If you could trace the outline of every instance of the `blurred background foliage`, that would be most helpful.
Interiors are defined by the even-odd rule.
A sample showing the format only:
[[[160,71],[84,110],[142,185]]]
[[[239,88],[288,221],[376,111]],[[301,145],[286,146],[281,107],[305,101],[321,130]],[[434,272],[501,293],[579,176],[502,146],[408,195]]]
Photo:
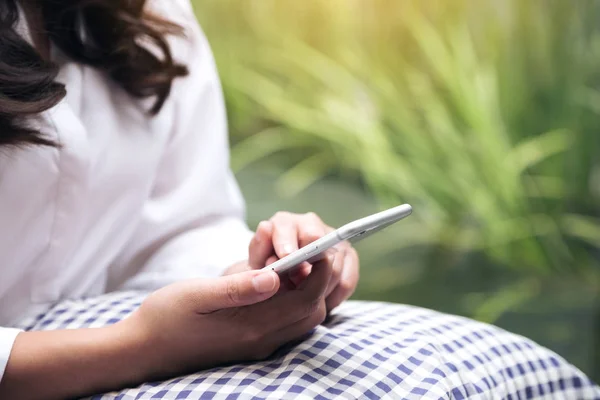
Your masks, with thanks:
[[[363,276],[355,298],[403,302],[477,318],[526,335],[554,349],[598,380],[600,376],[598,298],[600,287],[600,95],[600,2],[589,0],[570,2],[562,0],[454,0],[450,1],[370,0],[195,0],[196,12],[214,51],[226,95],[232,142],[232,164],[248,201],[249,222],[253,225],[280,209],[318,212],[328,224],[336,225],[377,210],[402,203],[412,203],[415,213],[408,219],[360,243]]]

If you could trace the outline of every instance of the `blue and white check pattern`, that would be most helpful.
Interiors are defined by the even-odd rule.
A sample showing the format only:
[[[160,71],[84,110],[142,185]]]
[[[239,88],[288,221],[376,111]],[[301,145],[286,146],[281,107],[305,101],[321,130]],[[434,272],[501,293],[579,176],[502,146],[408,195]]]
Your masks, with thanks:
[[[216,368],[161,382],[147,383],[135,388],[92,397],[98,399],[140,400],[159,399],[187,400],[196,399],[441,399],[600,399],[600,389],[580,371],[559,356],[527,339],[485,324],[416,307],[383,303],[350,301],[340,307],[328,322],[300,344],[289,346],[263,362]],[[38,330],[90,327],[98,327],[117,322],[133,311],[145,297],[142,293],[124,292],[110,294],[95,298],[63,302],[33,320],[23,321],[20,328]]]

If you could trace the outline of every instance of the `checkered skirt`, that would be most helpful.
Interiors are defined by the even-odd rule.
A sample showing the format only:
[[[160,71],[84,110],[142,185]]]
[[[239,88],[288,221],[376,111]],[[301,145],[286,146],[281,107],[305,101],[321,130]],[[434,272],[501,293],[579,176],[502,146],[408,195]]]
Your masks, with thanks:
[[[584,374],[559,356],[527,339],[489,325],[416,307],[375,302],[349,301],[337,309],[331,319],[317,329],[303,342],[282,349],[266,361],[215,368],[160,382],[145,383],[137,387],[95,396],[91,399],[119,399],[123,400],[176,399],[385,399],[600,399],[600,389]],[[139,306],[146,294],[133,292],[119,292],[88,299],[64,301],[33,320],[23,321],[20,327],[29,330],[46,330],[104,326],[119,321]]]

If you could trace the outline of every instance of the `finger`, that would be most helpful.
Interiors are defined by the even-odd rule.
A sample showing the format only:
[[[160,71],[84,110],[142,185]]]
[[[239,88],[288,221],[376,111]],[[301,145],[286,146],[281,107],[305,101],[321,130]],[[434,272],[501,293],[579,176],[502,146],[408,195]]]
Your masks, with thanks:
[[[352,248],[352,245],[347,241],[342,241],[335,246],[336,248],[346,250]]]
[[[296,222],[291,214],[282,212],[277,214],[270,220],[273,224],[273,234],[272,238],[273,246],[276,254],[280,259],[298,250],[298,235]]]
[[[313,267],[308,263],[304,262],[299,265],[294,267],[288,272],[284,273],[280,276],[281,284],[280,288],[280,292],[285,291],[293,290],[297,288],[300,283],[310,274],[310,269]]]
[[[352,247],[347,253],[344,261],[344,265],[340,281],[332,293],[326,298],[327,310],[330,312],[351,296],[355,290],[359,280],[359,260],[358,255]]]
[[[304,339],[314,328],[322,324],[325,320],[327,315],[325,302],[321,301],[319,305],[312,314],[299,321],[285,327],[267,336],[266,341],[266,346],[271,351],[265,351],[269,354],[263,354],[266,358],[282,346],[289,343]]]
[[[296,286],[290,279],[289,274],[283,274],[279,276],[280,281],[280,285],[279,292],[287,291],[292,290],[296,288]],[[267,259],[266,266],[267,266],[279,260],[279,259],[275,254]]]
[[[295,289],[296,287],[292,281],[290,279],[289,274],[285,273],[279,276],[280,281],[280,285],[279,292],[287,291]],[[279,260],[279,259],[275,254],[267,259],[266,266],[267,266]]]
[[[274,252],[272,239],[273,231],[273,224],[269,221],[261,221],[258,225],[254,236],[249,245],[249,256],[248,263],[252,269],[259,269],[265,266],[268,258]]]
[[[311,273],[312,265],[307,262],[303,262],[297,267],[293,269],[289,272],[288,277],[294,288],[298,287],[308,276]]]
[[[266,262],[266,266],[267,266],[279,260],[279,258],[275,255],[273,255],[269,257]]]
[[[311,273],[305,281],[296,289],[287,291],[283,291],[276,297],[272,298],[267,301],[257,304],[252,308],[256,311],[254,322],[260,326],[274,326],[279,329],[297,322],[313,314],[320,303],[324,301],[324,295],[331,273],[331,268],[334,261],[333,256],[329,255],[328,259],[322,261],[314,265]]]
[[[323,260],[327,255],[328,254],[333,254],[338,252],[344,248],[339,246],[341,243],[333,247],[329,248],[325,251],[318,254],[312,257],[308,260],[308,263],[313,264],[313,265],[319,261]]]
[[[331,249],[323,253],[325,254],[325,258],[315,263],[311,269],[311,272],[307,278],[298,286],[298,290],[306,292],[308,297],[315,298],[324,296],[326,290],[332,274],[333,266],[336,256],[336,252],[331,251]]]
[[[343,249],[339,251],[338,255],[335,259],[334,263],[332,267],[332,274],[327,291],[326,290],[325,296],[327,299],[331,294],[336,288],[340,282],[343,270],[345,265],[344,264],[346,256],[347,251]]]
[[[315,241],[322,237],[326,234],[326,225],[322,221],[316,214],[311,212],[306,214],[302,215],[298,224],[298,239],[300,247],[303,247]]]
[[[280,284],[279,277],[274,271],[249,271],[221,277],[214,279],[200,279],[192,280],[187,282],[187,288],[191,298],[198,306],[197,313],[210,313],[219,310],[228,308],[244,306],[261,302],[273,296],[278,291]]]

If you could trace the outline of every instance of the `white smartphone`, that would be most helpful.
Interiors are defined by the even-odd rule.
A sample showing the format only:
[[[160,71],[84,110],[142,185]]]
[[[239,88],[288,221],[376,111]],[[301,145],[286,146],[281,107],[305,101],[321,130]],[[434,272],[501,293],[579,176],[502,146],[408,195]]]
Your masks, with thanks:
[[[364,238],[408,216],[412,213],[412,207],[406,203],[389,209],[354,221],[349,223],[279,260],[263,268],[270,269],[278,273],[288,272],[305,261],[316,261],[322,253],[341,242],[347,240],[355,242]]]

